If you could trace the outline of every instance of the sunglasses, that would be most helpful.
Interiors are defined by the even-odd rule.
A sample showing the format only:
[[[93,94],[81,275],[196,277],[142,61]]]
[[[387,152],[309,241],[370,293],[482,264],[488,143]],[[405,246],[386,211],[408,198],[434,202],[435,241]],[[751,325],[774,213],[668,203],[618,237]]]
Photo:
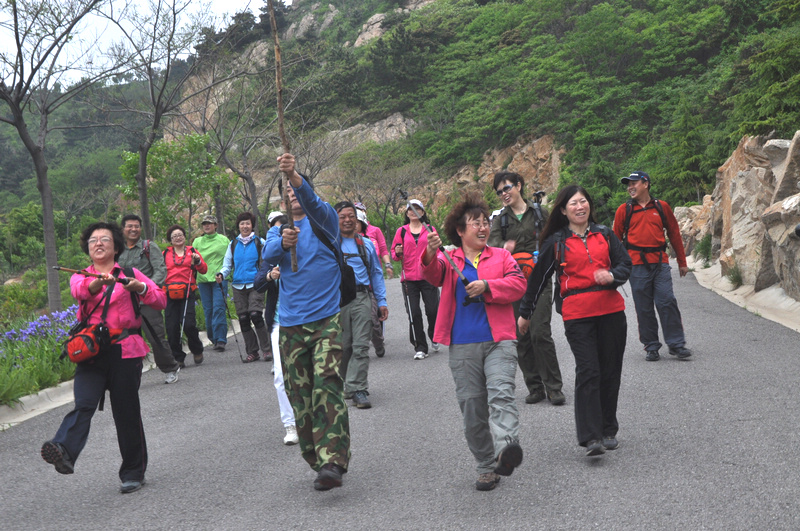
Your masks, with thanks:
[[[496,191],[497,196],[500,196],[505,193],[509,193],[514,187],[515,185],[511,184],[507,184],[500,189]]]

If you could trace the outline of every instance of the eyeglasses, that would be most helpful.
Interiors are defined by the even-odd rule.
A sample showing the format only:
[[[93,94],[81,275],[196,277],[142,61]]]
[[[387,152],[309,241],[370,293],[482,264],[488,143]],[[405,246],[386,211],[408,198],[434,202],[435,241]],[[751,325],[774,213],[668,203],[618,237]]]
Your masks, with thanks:
[[[468,223],[468,225],[472,227],[474,229],[478,230],[490,227],[490,223],[486,220],[482,221],[473,220]]]
[[[505,193],[509,193],[514,187],[515,185],[511,184],[507,184],[500,189],[496,191],[497,196],[500,196]]]
[[[123,228],[125,229],[134,230],[138,230],[142,227],[141,226],[137,224],[135,225],[130,224],[126,224]]]
[[[106,244],[111,242],[113,238],[109,237],[105,236],[106,237],[94,238],[90,238],[87,243],[91,246],[101,243]]]
[[[182,233],[178,232],[173,234],[170,239],[173,240],[185,238],[185,237]]]

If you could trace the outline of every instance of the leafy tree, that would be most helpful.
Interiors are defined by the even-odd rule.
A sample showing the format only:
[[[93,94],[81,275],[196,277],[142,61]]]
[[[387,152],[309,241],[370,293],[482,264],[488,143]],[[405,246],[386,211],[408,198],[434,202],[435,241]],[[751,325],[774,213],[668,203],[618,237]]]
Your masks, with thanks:
[[[61,310],[61,299],[57,272],[51,268],[57,264],[57,253],[53,198],[48,177],[48,167],[45,148],[48,135],[56,125],[50,123],[50,117],[57,109],[98,80],[112,75],[127,58],[119,57],[117,61],[105,62],[93,48],[97,42],[87,42],[77,37],[84,26],[84,19],[102,5],[102,0],[63,0],[56,10],[50,3],[16,0],[0,4],[3,19],[0,23],[0,34],[5,42],[13,44],[9,54],[0,54],[0,67],[2,74],[0,81],[0,98],[6,105],[7,114],[0,115],[0,122],[13,126],[32,159],[43,209],[42,224],[48,290],[47,291],[48,306],[51,311]],[[75,83],[69,83],[70,77],[76,71],[84,73],[84,77]],[[29,119],[37,124],[32,132],[28,126]]]

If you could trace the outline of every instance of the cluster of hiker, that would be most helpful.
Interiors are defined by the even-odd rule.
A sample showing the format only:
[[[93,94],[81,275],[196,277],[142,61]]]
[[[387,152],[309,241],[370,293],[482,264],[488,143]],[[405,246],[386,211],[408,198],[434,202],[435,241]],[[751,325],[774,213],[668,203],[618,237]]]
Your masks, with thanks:
[[[368,223],[364,204],[345,201],[332,206],[320,198],[296,169],[292,154],[278,157],[279,169],[288,177],[288,216],[276,211],[269,215],[269,230],[264,240],[255,233],[255,217],[246,211],[237,217],[238,236],[232,241],[217,232],[217,219],[207,215],[202,221],[203,234],[188,247],[184,228],[175,224],[166,231],[171,245],[162,252],[153,242],[141,239],[142,221],[137,215],[124,216],[121,228],[113,223],[95,223],[82,232],[81,243],[93,265],[70,279],[71,291],[80,306],[80,316],[120,331],[101,354],[76,366],[74,409],[64,419],[56,435],[42,446],[41,456],[61,474],[71,474],[88,437],[90,421],[108,388],[122,456],[121,493],[133,492],[144,485],[147,454],[138,395],[146,338],[167,384],[174,383],[186,361],[181,338],[184,334],[196,365],[205,359],[194,312],[196,290],[202,300],[208,337],[214,350],[225,351],[231,319],[226,300],[230,282],[245,353],[236,342],[243,362],[271,361],[286,445],[299,444],[302,457],[317,474],[313,488],[324,491],[341,485],[350,460],[350,432],[347,399],[358,409],[369,409],[369,349],[372,342],[378,358],[386,354],[382,327],[389,315],[384,277],[393,278],[392,260],[401,262],[401,281],[414,360],[422,360],[446,345],[468,446],[477,463],[476,490],[491,490],[523,462],[514,379],[519,364],[527,390],[526,403],[566,404],[550,325],[553,302],[563,318],[566,336],[576,362],[575,417],[578,443],[590,457],[618,448],[616,414],[627,328],[624,300],[616,289],[630,279],[646,361],[660,360],[659,322],[670,354],[682,360],[690,357],[672,284],[666,237],[676,253],[681,277],[688,271],[678,225],[668,204],[650,196],[650,176],[637,171],[622,179],[631,198],[617,210],[613,230],[595,222],[593,200],[584,188],[573,184],[560,190],[549,212],[540,202],[541,192],[526,201],[522,176],[498,171],[492,185],[505,206],[492,217],[481,194],[466,194],[444,220],[443,231],[456,249],[446,252],[419,199],[408,199],[405,220],[388,247],[381,231]]]

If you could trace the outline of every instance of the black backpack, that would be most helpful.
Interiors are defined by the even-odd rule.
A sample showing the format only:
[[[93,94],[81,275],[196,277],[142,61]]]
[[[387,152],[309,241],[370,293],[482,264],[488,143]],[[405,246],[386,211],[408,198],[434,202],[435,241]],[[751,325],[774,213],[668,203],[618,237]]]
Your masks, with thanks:
[[[340,297],[340,308],[345,306],[354,300],[357,295],[357,288],[355,274],[353,268],[343,259],[340,246],[334,246],[332,241],[323,234],[321,229],[310,223],[312,230],[317,238],[333,253],[337,260],[341,272]]]
[[[667,221],[661,203],[658,199],[653,198],[654,206],[648,207],[633,211],[634,203],[633,199],[629,199],[626,203],[626,213],[623,228],[622,242],[626,249],[640,252],[642,261],[648,269],[652,266],[646,259],[645,255],[649,253],[664,253],[667,249],[666,237],[665,243],[659,246],[649,247],[641,247],[630,244],[627,239],[631,218],[634,213],[643,213],[648,210],[655,208],[659,214],[662,222],[662,231],[666,231]],[[662,258],[660,254],[658,262],[660,263]]]

